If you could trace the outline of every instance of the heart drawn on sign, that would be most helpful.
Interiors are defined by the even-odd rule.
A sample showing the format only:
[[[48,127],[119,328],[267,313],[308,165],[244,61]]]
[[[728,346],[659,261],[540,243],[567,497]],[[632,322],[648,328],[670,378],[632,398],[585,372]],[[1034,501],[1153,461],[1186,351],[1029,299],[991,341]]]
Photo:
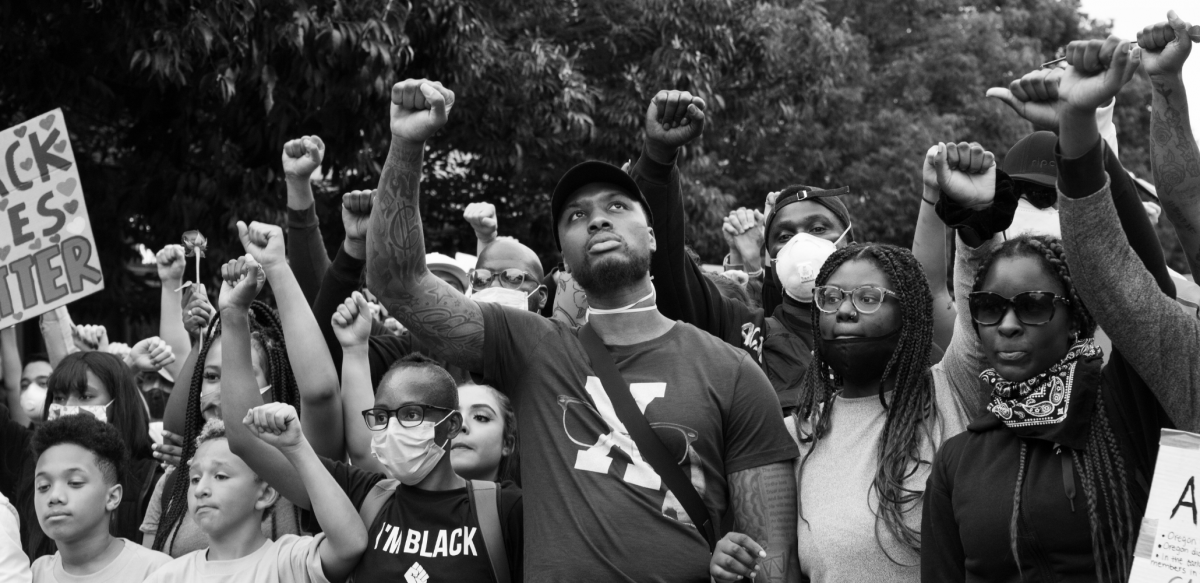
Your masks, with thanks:
[[[65,140],[61,140],[54,145],[53,148],[56,152],[61,153],[66,149],[67,144]]]
[[[76,217],[66,225],[65,229],[69,232],[76,235],[83,233],[87,225],[87,223],[83,217]]]
[[[37,239],[31,244],[29,248],[33,250],[37,250],[41,248],[42,244],[42,243],[41,238]]]
[[[49,237],[49,241],[52,243],[57,243],[61,240],[61,236],[57,233]]]
[[[27,171],[31,169],[33,165],[33,159],[27,159],[19,164],[20,168]]]
[[[9,199],[5,197],[6,198],[0,198],[0,211],[2,211],[6,209],[9,203]]]
[[[56,117],[52,114],[44,118],[39,122],[39,125],[42,129],[49,130],[53,125]]]
[[[76,180],[72,177],[57,185],[56,190],[60,193],[68,196],[72,193],[75,188],[77,184]]]
[[[13,315],[13,317],[18,321],[23,320],[23,316],[24,316],[23,312],[18,312]]]
[[[63,205],[64,210],[71,214],[75,213],[78,207],[78,201],[73,200],[69,201]]]
[[[11,246],[0,247],[0,261],[6,260],[7,257],[11,251]]]
[[[17,138],[23,138],[27,130],[27,126],[22,126],[17,128],[16,128],[14,132]]]

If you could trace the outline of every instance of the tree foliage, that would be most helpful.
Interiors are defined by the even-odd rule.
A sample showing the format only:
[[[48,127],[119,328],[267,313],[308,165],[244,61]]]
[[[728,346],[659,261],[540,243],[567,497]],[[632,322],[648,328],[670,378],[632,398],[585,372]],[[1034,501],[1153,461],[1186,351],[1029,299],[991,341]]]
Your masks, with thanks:
[[[237,219],[284,221],[280,149],[287,138],[316,133],[329,145],[317,202],[330,250],[341,240],[336,197],[346,189],[374,187],[387,149],[387,102],[391,84],[408,77],[438,78],[458,94],[449,125],[430,142],[422,202],[430,250],[471,251],[475,241],[460,212],[473,199],[497,203],[503,233],[520,237],[551,263],[556,258],[547,214],[549,193],[565,169],[589,157],[621,163],[639,155],[642,119],[649,99],[659,88],[684,88],[706,98],[711,121],[704,138],[683,155],[692,246],[709,262],[723,255],[719,220],[732,206],[760,206],[766,193],[789,184],[850,187],[858,237],[908,245],[915,225],[922,154],[935,141],[977,140],[1001,156],[1029,127],[983,93],[1037,66],[1070,40],[1104,33],[1105,28],[1079,14],[1077,0],[611,0],[607,1],[495,0],[134,0],[13,0],[0,4],[0,53],[7,75],[0,87],[0,123],[9,126],[57,106],[65,109],[104,263],[108,290],[76,307],[88,312],[141,317],[156,313],[157,293],[120,267],[135,258],[134,242],[156,249],[197,228],[213,241],[204,274],[215,281],[216,265],[241,251],[231,228]],[[1122,128],[1122,145],[1135,153],[1145,146],[1144,128]],[[1120,121],[1140,119],[1135,111],[1120,114]]]

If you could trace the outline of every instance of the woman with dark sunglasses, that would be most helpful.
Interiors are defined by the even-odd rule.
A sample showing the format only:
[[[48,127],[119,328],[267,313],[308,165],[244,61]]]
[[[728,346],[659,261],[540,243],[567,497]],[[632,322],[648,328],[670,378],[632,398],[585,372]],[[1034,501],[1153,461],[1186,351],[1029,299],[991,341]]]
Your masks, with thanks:
[[[1092,338],[1097,324],[1082,298],[1141,297],[1160,309],[1173,291],[1160,248],[1136,195],[1116,201],[1122,212],[1089,236],[1090,256],[1099,257],[1111,279],[1074,277],[1061,241],[1048,236],[1025,236],[1002,242],[988,239],[1004,230],[999,191],[987,210],[958,209],[959,253],[983,254],[967,300],[973,327],[956,331],[977,343],[990,368],[980,373],[981,384],[991,392],[986,412],[938,452],[926,489],[923,520],[922,581],[1123,581],[1128,577],[1133,545],[1148,494],[1160,430],[1172,422],[1155,397],[1187,390],[1186,382],[1159,388],[1149,386],[1122,355],[1140,349],[1141,338],[1161,339],[1162,331],[1113,312],[1102,322],[1115,344],[1107,366]],[[1069,67],[1055,87],[1061,106],[1057,163],[1064,216],[1070,217],[1070,198],[1096,194],[1092,199],[1108,197],[1104,149],[1095,122],[1095,109],[1119,91],[1129,59],[1127,46],[1114,37],[1104,41],[1075,41],[1067,48]],[[1137,295],[1121,284],[1134,272],[1144,274]],[[1092,61],[1084,71],[1084,54],[1101,55],[1099,67]],[[1070,256],[1071,267],[1077,267],[1082,250],[1075,245]],[[968,239],[984,242],[972,250],[961,241]],[[1067,219],[1062,226],[1070,241],[1073,226]],[[1113,181],[1127,179],[1122,172],[1112,176]]]

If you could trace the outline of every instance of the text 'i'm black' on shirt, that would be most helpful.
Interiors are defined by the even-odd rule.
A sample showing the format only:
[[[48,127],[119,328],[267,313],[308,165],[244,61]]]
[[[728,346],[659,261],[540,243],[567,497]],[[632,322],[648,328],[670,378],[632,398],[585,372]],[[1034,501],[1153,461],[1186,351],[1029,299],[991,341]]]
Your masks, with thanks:
[[[470,497],[467,488],[442,491],[429,491],[399,484],[367,530],[368,545],[354,572],[354,580],[361,582],[386,581],[430,583],[469,581],[487,582],[495,580],[490,560],[478,522],[470,507]],[[506,481],[499,492],[500,518],[512,581],[522,581],[523,555],[522,497],[520,488]],[[387,477],[343,463],[321,458],[324,464],[356,508],[360,508],[374,485]]]

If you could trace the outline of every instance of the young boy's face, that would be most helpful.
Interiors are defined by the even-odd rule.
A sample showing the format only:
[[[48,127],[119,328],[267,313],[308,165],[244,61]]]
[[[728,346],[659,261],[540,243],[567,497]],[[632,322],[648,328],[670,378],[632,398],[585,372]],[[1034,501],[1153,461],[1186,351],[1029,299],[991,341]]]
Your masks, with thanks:
[[[276,495],[238,456],[231,453],[227,439],[215,439],[201,444],[188,468],[189,474],[189,486],[188,493],[189,511],[197,525],[210,537],[219,537],[241,525],[243,521],[250,520],[257,525],[261,520],[263,511],[273,503]]]
[[[116,481],[106,477],[93,452],[75,444],[64,443],[49,448],[40,456],[36,465],[34,481],[36,515],[43,531],[60,545],[85,538],[95,533],[108,531],[110,513],[119,506],[123,489]]]

